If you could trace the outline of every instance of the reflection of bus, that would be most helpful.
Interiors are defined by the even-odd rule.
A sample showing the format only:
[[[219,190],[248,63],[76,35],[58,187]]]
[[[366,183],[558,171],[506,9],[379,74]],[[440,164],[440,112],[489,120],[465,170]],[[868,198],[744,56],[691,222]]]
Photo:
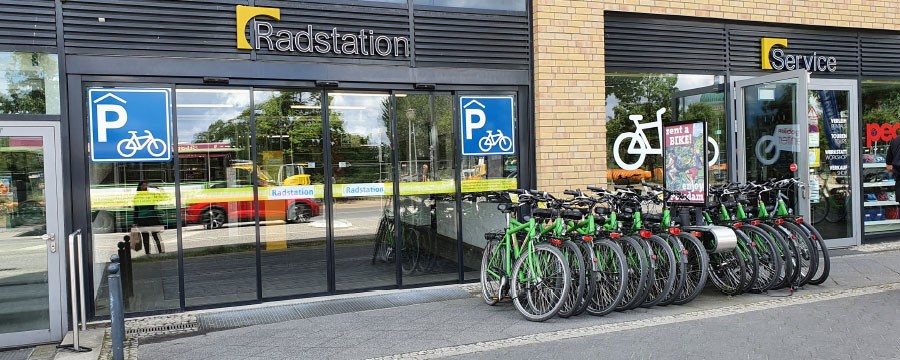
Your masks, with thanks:
[[[286,164],[284,169],[279,171],[281,177],[274,179],[264,170],[247,159],[249,151],[234,147],[228,143],[197,143],[178,145],[178,156],[180,163],[181,198],[185,223],[199,223],[213,229],[227,222],[254,221],[255,215],[252,175],[255,169],[261,195],[264,187],[288,185],[309,185],[309,176],[295,166],[305,164]],[[126,231],[132,223],[132,201],[138,181],[145,180],[151,182],[151,191],[161,191],[159,198],[166,199],[155,205],[164,225],[172,227],[176,226],[175,195],[173,163],[135,163],[94,164],[91,168],[91,187],[92,228],[95,233]],[[266,200],[260,195],[260,218],[293,221],[305,221],[320,214],[319,203],[313,199]]]

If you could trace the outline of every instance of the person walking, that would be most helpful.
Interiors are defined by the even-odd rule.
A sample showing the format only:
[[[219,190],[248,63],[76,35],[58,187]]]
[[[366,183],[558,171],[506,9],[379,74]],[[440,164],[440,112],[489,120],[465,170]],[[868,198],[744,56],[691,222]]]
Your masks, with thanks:
[[[152,234],[156,244],[157,252],[162,253],[164,252],[159,233],[162,224],[156,210],[156,202],[153,194],[148,191],[148,181],[141,181],[137,188],[137,192],[134,199],[134,209],[133,213],[134,223],[140,231],[144,248],[145,254],[150,255],[150,235]]]
[[[895,138],[890,141],[887,153],[885,155],[886,170],[891,172],[895,181],[895,201],[900,201],[900,137],[895,134]]]

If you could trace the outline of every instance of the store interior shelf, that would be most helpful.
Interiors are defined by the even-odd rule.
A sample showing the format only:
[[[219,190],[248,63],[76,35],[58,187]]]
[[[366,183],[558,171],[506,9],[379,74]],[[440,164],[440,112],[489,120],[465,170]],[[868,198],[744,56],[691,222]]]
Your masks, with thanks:
[[[875,201],[871,202],[864,202],[864,206],[866,207],[887,206],[893,206],[900,205],[897,201]]]
[[[885,168],[887,164],[883,163],[864,163],[863,166],[863,168]]]
[[[900,219],[892,219],[888,220],[872,221],[865,222],[863,223],[867,226],[889,225],[900,225]]]
[[[895,181],[891,180],[891,181],[871,182],[864,183],[864,185],[863,186],[867,188],[872,187],[884,187],[893,186],[895,185]]]

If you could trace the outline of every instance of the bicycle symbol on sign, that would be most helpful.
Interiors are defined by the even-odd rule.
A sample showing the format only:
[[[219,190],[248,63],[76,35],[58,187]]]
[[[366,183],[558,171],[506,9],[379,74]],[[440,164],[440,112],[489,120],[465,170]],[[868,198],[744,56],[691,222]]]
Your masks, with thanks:
[[[120,155],[127,158],[134,156],[139,151],[146,149],[152,157],[159,157],[165,154],[165,149],[166,145],[164,141],[154,137],[152,133],[148,130],[143,131],[147,134],[143,136],[137,136],[137,131],[127,131],[131,134],[131,138],[121,140],[117,145],[117,150]]]
[[[498,130],[496,134],[492,134],[491,129],[486,131],[487,134],[478,141],[478,145],[481,151],[485,152],[489,152],[494,146],[499,146],[502,151],[509,151],[512,146],[512,142],[511,137],[503,135],[502,131]]]
[[[666,112],[666,108],[661,108],[656,113],[656,121],[643,124],[639,123],[643,120],[643,115],[629,115],[629,119],[636,125],[636,132],[626,132],[619,135],[616,139],[613,146],[613,154],[616,162],[622,170],[636,170],[642,165],[647,155],[662,155],[662,114]],[[626,139],[630,139],[626,154],[639,155],[638,159],[633,163],[627,163],[623,160],[619,150],[621,145]],[[719,148],[717,142],[710,137],[706,137],[709,144],[709,149],[712,153],[712,158],[709,162],[710,167],[718,161]],[[653,147],[644,131],[655,128],[658,134],[659,143],[657,147]]]

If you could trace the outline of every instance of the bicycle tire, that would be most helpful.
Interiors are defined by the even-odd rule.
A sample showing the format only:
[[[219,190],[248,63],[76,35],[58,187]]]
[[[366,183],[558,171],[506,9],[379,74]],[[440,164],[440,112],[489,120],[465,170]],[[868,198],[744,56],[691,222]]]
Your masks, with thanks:
[[[770,225],[761,223],[756,226],[765,231],[775,240],[777,251],[782,260],[782,268],[776,280],[770,289],[779,289],[790,285],[790,282],[793,275],[793,264],[794,264],[792,247],[789,242],[785,239],[783,234]]]
[[[600,240],[593,243],[592,249],[597,260],[597,270],[595,278],[596,283],[595,290],[590,296],[587,312],[592,315],[597,316],[603,316],[613,312],[622,301],[627,280],[628,273],[626,265],[625,256],[620,246],[609,240]]]
[[[811,204],[810,207],[810,217],[814,224],[818,224],[826,220],[829,214],[830,206],[828,202],[827,198],[823,197],[824,198],[820,198],[819,202]]]
[[[685,247],[678,236],[669,234],[666,238],[667,243],[671,246],[675,258],[676,270],[676,278],[671,290],[668,294],[661,299],[657,306],[665,306],[671,304],[676,299],[683,289],[685,283],[686,269],[686,259],[684,256]]]
[[[548,244],[536,244],[531,252],[527,251],[517,259],[512,273],[512,281],[513,303],[516,309],[529,321],[542,322],[556,315],[563,304],[571,285],[569,268],[559,250]]]
[[[818,259],[817,270],[814,275],[809,281],[810,284],[819,285],[826,281],[830,273],[830,257],[828,249],[823,238],[817,229],[813,226],[803,221],[801,228],[807,230],[812,236],[814,244],[818,254]]]
[[[816,271],[818,256],[812,253],[816,251],[810,239],[802,229],[792,222],[786,221],[779,225],[785,229],[791,234],[790,238],[794,243],[797,250],[795,256],[798,265],[798,270],[793,284],[795,288],[805,286],[814,275]]]
[[[580,315],[586,311],[589,304],[589,296],[596,291],[597,282],[596,278],[597,274],[595,270],[596,264],[593,259],[593,241],[583,241],[579,243],[586,267],[585,277],[587,282],[586,285],[584,295],[580,300],[578,306],[575,310],[572,316]]]
[[[586,280],[586,267],[584,261],[584,256],[581,251],[579,246],[571,240],[567,240],[557,247],[562,253],[564,258],[568,263],[571,275],[570,279],[572,285],[562,306],[559,311],[558,315],[563,318],[567,318],[574,315],[585,296]]]
[[[402,244],[399,250],[401,262],[401,267],[403,275],[409,275],[415,272],[419,264],[419,259],[421,247],[419,231],[409,225],[403,228]]]
[[[737,295],[743,292],[744,286],[747,277],[746,272],[746,266],[743,257],[739,254],[737,248],[733,250],[721,253],[712,253],[709,257],[709,278],[713,283],[723,294],[732,296]]]
[[[504,262],[505,252],[504,245],[500,245],[500,240],[492,240],[487,242],[484,249],[480,269],[480,280],[482,292],[482,297],[486,304],[492,306],[502,300],[504,283],[508,281],[508,277],[504,280],[505,269]]]
[[[628,277],[622,299],[620,303],[616,308],[617,311],[622,311],[634,308],[643,302],[645,286],[649,264],[646,257],[646,253],[640,242],[631,236],[627,236],[619,239],[615,242],[622,248],[628,269]]]
[[[647,295],[641,306],[646,307],[654,306],[670,293],[677,277],[677,266],[674,254],[668,243],[660,237],[656,235],[652,235],[646,239],[649,246],[648,251],[651,261],[650,280],[647,285]]]
[[[738,238],[737,251],[744,257],[745,265],[747,269],[746,273],[748,277],[746,282],[744,284],[744,288],[741,292],[747,292],[755,284],[758,277],[759,269],[759,262],[755,247],[747,235],[742,230],[733,228]]]
[[[671,303],[675,305],[683,305],[695,299],[703,290],[707,282],[708,276],[709,257],[701,241],[697,237],[683,231],[679,236],[681,238],[686,250],[685,256],[687,257],[686,268],[685,283],[682,290]]]
[[[743,225],[742,229],[754,244],[758,257],[758,270],[756,282],[752,285],[750,290],[755,292],[762,293],[773,287],[778,279],[778,275],[782,270],[782,260],[776,249],[775,240],[763,230],[755,226],[749,225]]]

